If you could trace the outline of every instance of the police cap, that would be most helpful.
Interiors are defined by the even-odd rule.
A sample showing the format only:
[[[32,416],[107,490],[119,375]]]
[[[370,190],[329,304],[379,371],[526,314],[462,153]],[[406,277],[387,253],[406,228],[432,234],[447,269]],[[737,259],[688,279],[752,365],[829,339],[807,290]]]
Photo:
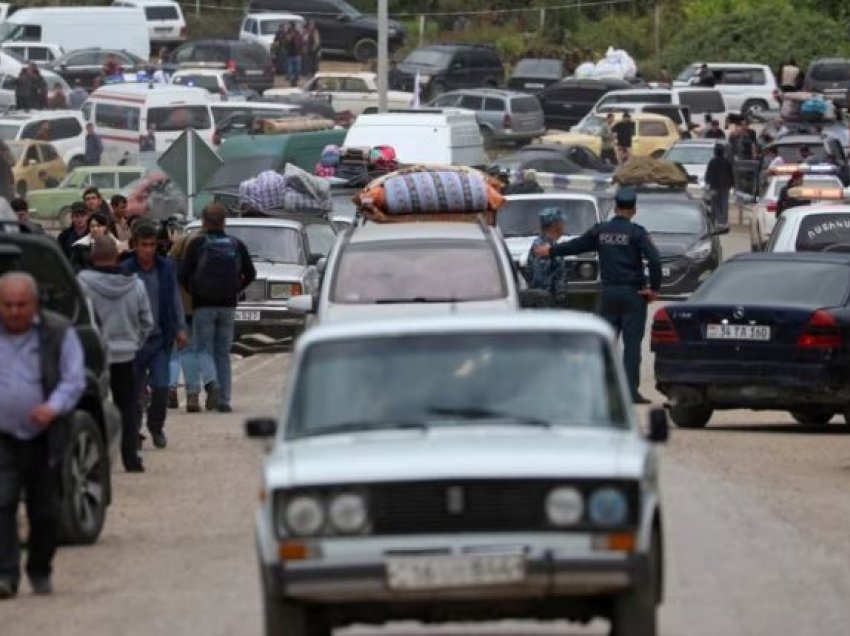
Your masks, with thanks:
[[[615,198],[616,203],[619,207],[628,208],[632,208],[636,205],[637,193],[634,187],[630,186],[622,186],[617,191]]]
[[[554,224],[555,223],[562,221],[561,211],[557,208],[551,207],[542,209],[539,213],[539,217],[542,228],[545,228]]]

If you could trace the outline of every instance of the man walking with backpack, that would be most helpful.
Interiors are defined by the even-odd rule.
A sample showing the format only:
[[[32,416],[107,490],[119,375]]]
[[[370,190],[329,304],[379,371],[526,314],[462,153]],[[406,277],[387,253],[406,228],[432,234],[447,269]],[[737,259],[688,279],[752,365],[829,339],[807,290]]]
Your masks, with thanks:
[[[225,234],[226,207],[218,203],[211,203],[202,212],[202,235],[189,243],[179,267],[178,276],[180,283],[191,295],[194,312],[192,338],[199,356],[210,356],[214,364],[218,394],[208,391],[208,403],[217,401],[216,410],[223,413],[231,412],[231,383],[230,350],[234,337],[235,308],[240,294],[256,277],[256,271],[246,247],[240,240]]]

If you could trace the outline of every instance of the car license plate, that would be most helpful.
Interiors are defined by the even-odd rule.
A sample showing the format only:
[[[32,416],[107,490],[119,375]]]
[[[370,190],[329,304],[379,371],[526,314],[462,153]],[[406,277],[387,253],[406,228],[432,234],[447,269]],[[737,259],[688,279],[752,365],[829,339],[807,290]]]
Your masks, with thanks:
[[[173,30],[172,29],[171,27],[155,27],[154,30],[157,33],[169,33]]]
[[[246,70],[246,75],[256,76],[264,74],[262,70]]]
[[[388,587],[395,590],[422,590],[485,585],[501,585],[519,582],[525,578],[525,560],[521,554],[503,554],[501,555],[472,555],[437,557],[423,557],[391,558],[386,563]]]
[[[235,312],[235,320],[239,322],[254,322],[260,320],[260,310],[238,310],[238,308]]]
[[[708,324],[706,331],[706,339],[733,340],[768,341],[771,339],[771,327],[763,325],[738,325]]]
[[[668,267],[662,267],[662,277],[665,278],[669,278],[671,275],[671,269]],[[648,278],[650,276],[648,267],[645,267],[644,272],[645,277]]]
[[[545,85],[541,83],[525,83],[524,87],[527,89],[544,89]]]

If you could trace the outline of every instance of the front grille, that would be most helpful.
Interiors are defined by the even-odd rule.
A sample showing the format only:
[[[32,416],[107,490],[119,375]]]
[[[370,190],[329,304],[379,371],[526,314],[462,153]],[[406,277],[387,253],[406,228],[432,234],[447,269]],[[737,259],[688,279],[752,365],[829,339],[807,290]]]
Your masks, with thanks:
[[[638,513],[638,492],[635,482],[607,481],[557,482],[537,480],[498,480],[456,481],[449,480],[436,482],[417,482],[390,484],[375,484],[368,488],[374,534],[416,534],[466,532],[563,531],[548,524],[545,512],[545,500],[550,490],[557,485],[573,485],[584,493],[586,499],[595,488],[605,485],[618,486],[626,491],[630,511],[628,527],[635,527]],[[459,497],[452,497],[451,489],[461,491],[462,506],[451,509]],[[587,530],[592,527],[586,519],[569,530]]]
[[[257,302],[266,300],[266,280],[254,280],[242,293],[240,296],[240,302]]]

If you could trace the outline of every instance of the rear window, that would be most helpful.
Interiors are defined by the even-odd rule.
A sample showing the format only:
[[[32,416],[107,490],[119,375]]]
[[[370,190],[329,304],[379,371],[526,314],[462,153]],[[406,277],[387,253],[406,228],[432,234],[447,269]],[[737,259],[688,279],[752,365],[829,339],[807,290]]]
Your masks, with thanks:
[[[850,81],[850,64],[846,63],[820,63],[812,66],[810,73],[810,78],[817,81],[834,82]]]
[[[148,112],[148,125],[154,124],[157,132],[180,131],[190,127],[197,129],[209,129],[211,125],[209,109],[204,106],[170,106],[150,108]]]
[[[679,99],[681,104],[688,107],[692,113],[721,113],[725,111],[725,104],[720,91],[679,91]]]
[[[842,305],[847,297],[850,280],[850,271],[846,266],[828,263],[805,262],[797,260],[782,261],[778,260],[762,261],[743,261],[727,263],[719,268],[692,296],[691,300],[706,303],[762,305],[784,305],[814,307],[833,307]]]
[[[234,47],[233,53],[234,59],[238,65],[252,68],[261,67],[265,67],[269,61],[269,56],[265,49],[260,46],[238,46]]]
[[[563,74],[563,63],[559,60],[551,59],[524,59],[519,61],[512,73],[513,77],[534,78],[560,78]]]
[[[216,93],[220,90],[218,78],[214,76],[204,75],[185,75],[174,77],[172,81],[175,84],[203,88],[212,93]]]
[[[801,219],[795,246],[796,251],[823,251],[850,252],[850,213],[825,213],[809,215]]]
[[[361,304],[421,302],[482,301],[504,298],[507,292],[497,257],[489,242],[481,240],[422,241],[380,242],[348,246],[343,252],[337,267],[331,297],[334,302],[348,304]]]
[[[511,108],[513,113],[528,113],[537,112],[541,110],[539,102],[535,97],[521,97],[519,98],[515,98],[511,100]]]
[[[180,18],[176,7],[169,5],[165,5],[161,6],[151,6],[145,7],[145,13],[147,21],[174,20],[179,20]]]

